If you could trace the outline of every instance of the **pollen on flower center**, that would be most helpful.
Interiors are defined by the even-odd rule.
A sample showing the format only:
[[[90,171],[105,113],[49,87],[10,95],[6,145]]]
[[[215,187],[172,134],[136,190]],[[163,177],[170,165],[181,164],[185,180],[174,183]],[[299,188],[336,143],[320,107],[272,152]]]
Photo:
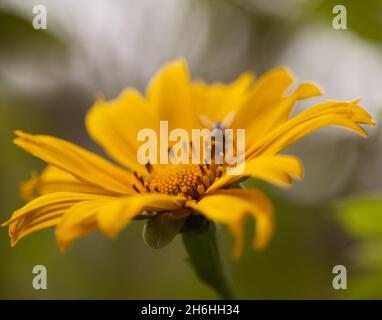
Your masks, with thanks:
[[[145,184],[146,189],[150,192],[157,192],[172,195],[183,195],[189,198],[198,199],[208,188],[213,182],[221,176],[223,172],[223,166],[200,164],[181,164],[177,165],[171,164],[166,165],[162,165],[156,170]]]

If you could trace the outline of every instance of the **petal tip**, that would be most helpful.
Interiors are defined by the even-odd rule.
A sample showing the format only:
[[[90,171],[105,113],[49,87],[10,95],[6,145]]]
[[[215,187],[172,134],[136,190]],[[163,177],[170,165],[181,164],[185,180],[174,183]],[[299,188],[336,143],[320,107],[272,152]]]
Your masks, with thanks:
[[[21,136],[25,134],[22,130],[16,129],[15,131],[14,129],[14,134],[17,136]]]
[[[57,240],[57,246],[60,253],[63,254],[67,251],[70,245],[68,242],[60,240]]]

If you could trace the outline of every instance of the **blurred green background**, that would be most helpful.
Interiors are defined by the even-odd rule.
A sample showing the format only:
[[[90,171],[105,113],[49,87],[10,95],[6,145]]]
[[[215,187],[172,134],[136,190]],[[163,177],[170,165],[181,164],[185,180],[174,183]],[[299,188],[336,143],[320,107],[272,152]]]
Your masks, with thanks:
[[[166,61],[182,56],[188,60],[193,76],[207,80],[232,81],[241,71],[252,70],[258,74],[274,66],[285,65],[291,68],[299,80],[315,81],[323,87],[327,98],[349,100],[362,97],[362,103],[378,120],[382,103],[382,0],[346,0],[339,3],[347,7],[347,30],[332,29],[333,9],[338,1],[312,0],[116,0],[56,1],[2,0],[0,8],[0,219],[4,222],[23,202],[19,196],[19,183],[30,176],[30,172],[41,170],[44,164],[12,145],[13,130],[20,129],[33,133],[46,133],[65,138],[101,153],[86,135],[83,120],[97,93],[101,92],[108,98],[114,98],[125,86],[133,86],[143,90],[151,75]],[[382,141],[377,125],[367,140],[335,128],[329,128],[313,134],[285,151],[301,156],[307,172],[304,181],[294,183],[292,190],[281,190],[257,181],[249,181],[247,186],[260,185],[272,199],[276,208],[276,235],[267,249],[261,252],[253,252],[249,244],[253,227],[248,223],[246,249],[240,260],[234,262],[230,257],[231,239],[226,229],[222,228],[223,255],[228,259],[238,297],[243,299],[292,298],[314,299],[363,298],[382,298]],[[147,247],[142,240],[142,222],[134,222],[113,242],[98,233],[76,242],[68,252],[62,255],[57,250],[52,230],[32,235],[11,250],[6,229],[0,230],[0,298],[129,299],[161,299],[216,298],[215,293],[199,281],[188,264],[186,253],[178,236],[168,247],[157,251]],[[48,289],[37,291],[32,288],[32,267],[38,264],[46,265],[48,272]],[[37,4],[45,4],[48,14],[48,30],[34,30],[32,26],[32,7]],[[348,273],[348,290],[334,290],[332,286],[332,267],[338,264],[346,265]],[[298,112],[315,102],[310,101],[297,106]]]

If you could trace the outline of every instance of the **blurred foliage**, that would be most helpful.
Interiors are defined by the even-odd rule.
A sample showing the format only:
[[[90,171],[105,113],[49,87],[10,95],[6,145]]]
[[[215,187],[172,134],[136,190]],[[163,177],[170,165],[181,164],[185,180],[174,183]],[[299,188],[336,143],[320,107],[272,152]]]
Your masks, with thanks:
[[[302,0],[298,1],[288,0],[269,0],[265,6],[266,1],[248,0],[228,0],[240,6],[252,14],[257,22],[261,18],[272,26],[278,26],[277,30],[283,30],[284,25],[288,27],[288,32],[300,30],[305,25],[310,24],[318,19],[327,24],[331,25],[332,21],[336,14],[332,12],[334,7],[338,5],[342,5],[346,7],[347,13],[347,28],[363,38],[378,43],[382,41],[382,21],[381,17],[382,11],[382,1],[378,0],[345,0],[341,1],[335,0]],[[288,7],[288,12],[284,10]]]
[[[340,1],[334,0],[319,0],[315,11],[318,15],[327,21],[331,23],[334,16],[332,13],[333,8],[337,5],[344,5],[347,10],[347,27],[363,38],[379,43],[382,41],[382,21],[381,17],[382,13],[382,1],[378,0],[365,0],[361,1],[355,0],[344,0]]]
[[[373,238],[382,238],[382,195],[368,195],[342,202],[338,207],[339,213],[339,218],[346,231],[352,235],[362,239]]]
[[[57,49],[64,49],[64,45],[61,39],[57,36],[46,30],[39,30],[37,33],[31,26],[31,21],[24,18],[11,12],[3,11],[0,10],[0,55],[10,51],[23,50],[18,52],[23,53],[26,47],[30,53],[34,50],[40,50],[49,47],[57,47]]]
[[[344,292],[345,296],[349,296],[353,298],[381,298],[382,268],[382,194],[373,194],[360,196],[339,202],[336,206],[338,219],[345,230],[356,241],[347,249],[348,254],[352,254],[355,267],[356,265],[354,276],[350,277],[349,292]]]

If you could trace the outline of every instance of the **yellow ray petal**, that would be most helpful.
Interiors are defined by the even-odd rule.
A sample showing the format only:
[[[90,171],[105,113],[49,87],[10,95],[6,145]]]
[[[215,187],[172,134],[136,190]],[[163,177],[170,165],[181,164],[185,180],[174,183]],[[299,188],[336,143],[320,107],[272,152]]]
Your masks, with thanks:
[[[55,225],[66,210],[75,204],[82,201],[106,199],[111,199],[110,197],[90,194],[63,192],[58,192],[41,196],[31,201],[27,204],[13,213],[10,219],[2,224],[3,227],[8,226],[12,245],[16,244],[17,241],[26,235],[39,230]]]
[[[79,203],[73,206],[65,213],[56,230],[56,236],[60,250],[63,251],[75,240],[99,229],[111,238],[115,238],[122,229],[126,227],[133,218],[144,210],[153,211],[168,211],[182,208],[187,198],[158,194],[144,194],[119,199],[115,198],[110,200],[98,199]]]
[[[65,210],[56,210],[54,213],[48,214],[43,218],[41,217],[36,219],[36,221],[32,220],[28,223],[25,223],[15,229],[11,228],[13,236],[11,236],[11,247],[15,246],[20,240],[29,235],[36,232],[49,228],[53,227],[59,223]]]
[[[187,206],[199,212],[204,215],[209,219],[228,225],[229,228],[234,237],[235,241],[233,252],[235,258],[239,257],[243,248],[243,225],[245,217],[252,216],[256,222],[256,231],[253,243],[254,248],[259,249],[264,248],[268,243],[272,235],[274,226],[273,213],[273,208],[267,197],[260,191],[252,189],[242,190],[244,189],[232,189],[228,190],[221,190],[214,193],[203,198],[197,203],[191,201],[187,202]]]
[[[249,148],[246,153],[246,158],[249,159],[259,155],[270,155],[278,153],[289,145],[300,139],[306,135],[320,128],[331,125],[336,125],[351,129],[363,136],[367,136],[367,132],[358,124],[376,125],[375,124],[368,112],[354,102],[347,102],[330,101],[322,103],[302,112],[274,130],[262,139],[261,139]]]
[[[101,208],[105,205],[105,201],[94,200],[92,201],[84,201],[76,204],[66,211],[56,228],[55,233],[59,249],[61,252],[65,251],[72,242],[77,239],[85,236],[97,230],[97,214]]]
[[[17,138],[13,142],[28,152],[43,160],[49,164],[69,173],[80,180],[105,189],[111,192],[123,194],[130,194],[135,193],[133,185],[139,186],[139,184],[134,176],[128,172],[116,166],[110,162],[93,153],[66,141],[54,137],[42,135],[32,135],[24,133],[20,131],[16,131]]]
[[[202,115],[207,117],[210,121],[217,122],[221,122],[231,111],[236,113],[241,105],[245,100],[249,91],[249,87],[253,82],[255,76],[251,73],[243,73],[237,80],[232,83],[227,85],[220,83],[214,83],[210,85],[200,81],[194,82],[192,85],[192,98],[196,117]],[[203,127],[198,118],[194,128]]]
[[[187,66],[185,60],[177,60],[177,61],[166,64],[153,78],[148,87],[147,91],[147,95],[150,105],[154,108],[159,120],[169,121],[169,130],[180,128],[186,129],[190,133],[194,126],[193,119],[193,113],[190,81]]]
[[[131,219],[136,215],[144,211],[153,211],[157,212],[166,211],[173,211],[182,208],[186,200],[186,197],[177,196],[173,196],[162,194],[143,194],[136,196],[132,196],[122,200],[115,201],[101,209],[98,218],[98,226],[105,234],[111,238],[115,238],[122,229],[124,229]]]
[[[91,137],[102,146],[105,151],[113,158],[123,165],[143,175],[148,174],[145,169],[137,160],[137,150],[139,146],[137,139],[137,133],[142,129],[150,128],[156,130],[159,125],[158,119],[155,116],[153,108],[150,108],[145,99],[141,96],[139,92],[133,89],[127,89],[116,100],[108,101],[98,100],[86,116],[86,127]]]
[[[260,125],[265,117],[269,114],[274,106],[280,101],[288,88],[293,82],[293,78],[290,72],[285,68],[276,68],[264,74],[255,82],[254,86],[245,103],[241,107],[238,112],[233,123],[233,127],[238,128],[247,128],[255,121]]]
[[[29,201],[41,195],[57,192],[65,192],[86,193],[106,195],[117,195],[98,186],[88,184],[88,183],[81,181],[64,171],[52,166],[48,165],[42,172],[40,175],[33,173],[30,179],[22,183],[21,188],[21,194],[23,198]]]
[[[52,193],[41,196],[31,201],[21,208],[14,212],[9,220],[2,224],[2,226],[8,226],[12,222],[31,215],[39,215],[43,212],[53,211],[56,207],[62,205],[71,204],[82,201],[98,199],[106,200],[110,199],[114,199],[116,197],[112,197],[100,195],[79,193],[65,192],[55,192],[57,193]]]
[[[225,175],[213,183],[207,191],[208,194],[214,191],[237,183],[248,177],[255,177],[270,182],[279,186],[286,187],[290,186],[292,181],[291,177],[301,179],[303,176],[303,166],[299,159],[296,157],[284,155],[277,155],[273,156],[260,156],[246,162],[244,172],[238,176],[232,175]]]
[[[294,92],[287,96],[284,96],[273,105],[267,105],[265,110],[254,119],[248,118],[248,124],[243,128],[246,128],[246,146],[249,147],[255,142],[263,137],[268,133],[288,120],[295,104],[297,101],[310,98],[321,95],[322,93],[319,87],[312,83],[302,83]]]

